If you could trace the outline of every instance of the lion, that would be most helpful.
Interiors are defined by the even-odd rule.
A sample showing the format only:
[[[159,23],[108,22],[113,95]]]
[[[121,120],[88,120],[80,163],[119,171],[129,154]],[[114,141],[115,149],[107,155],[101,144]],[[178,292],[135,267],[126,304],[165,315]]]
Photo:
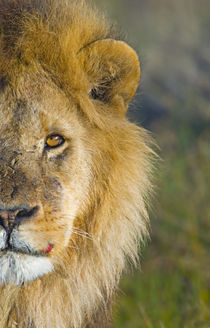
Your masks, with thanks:
[[[110,323],[109,315],[112,302],[122,273],[130,262],[137,263],[139,242],[148,234],[148,204],[152,190],[151,180],[154,155],[151,138],[144,129],[129,121],[126,115],[128,105],[135,93],[140,80],[140,64],[136,52],[122,40],[108,20],[94,8],[79,0],[0,0],[0,128],[1,132],[0,141],[0,328],[69,328],[108,327]]]

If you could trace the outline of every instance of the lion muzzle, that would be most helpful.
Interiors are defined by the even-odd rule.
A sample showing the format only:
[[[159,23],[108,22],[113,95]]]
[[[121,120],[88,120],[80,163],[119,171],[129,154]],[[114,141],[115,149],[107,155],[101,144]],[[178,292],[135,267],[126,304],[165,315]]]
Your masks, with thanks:
[[[0,250],[1,254],[0,259],[0,282],[4,283],[9,282],[16,285],[20,285],[25,283],[52,271],[53,267],[49,259],[44,256],[52,250],[53,246],[49,244],[46,249],[39,251],[35,250],[28,242],[20,239],[18,230],[21,224],[25,221],[36,219],[40,211],[40,207],[38,206],[31,207],[26,205],[16,207],[7,209],[5,208],[0,210]]]

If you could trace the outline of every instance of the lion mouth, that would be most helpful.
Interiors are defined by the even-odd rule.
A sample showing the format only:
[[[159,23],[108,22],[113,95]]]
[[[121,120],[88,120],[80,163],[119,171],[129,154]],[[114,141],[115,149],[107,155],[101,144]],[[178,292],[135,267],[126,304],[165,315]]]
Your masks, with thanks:
[[[54,247],[52,244],[48,244],[48,247],[45,249],[40,250],[40,253],[43,254],[47,254],[51,252]]]
[[[36,252],[31,249],[27,248],[29,249],[22,249],[9,245],[6,248],[2,249],[1,248],[1,253],[3,254],[7,254],[8,252],[11,253],[23,254],[28,255],[36,255]]]
[[[1,231],[0,236],[0,250],[1,254],[5,254],[9,252],[11,253],[15,253],[28,255],[37,256],[45,256],[49,254],[53,249],[54,245],[48,242],[46,248],[44,248],[37,250],[32,247],[29,243],[24,240],[19,239],[17,230],[12,230],[14,231],[10,234],[9,234],[5,231]]]
[[[12,245],[9,245],[5,248],[0,251],[5,254],[8,252],[10,252],[22,254],[36,256],[44,256],[48,254],[53,250],[54,246],[52,244],[48,244],[48,246],[44,249],[38,250],[38,251],[33,249],[24,243],[24,247],[16,247]]]
[[[27,241],[19,237],[18,231],[14,229],[8,238],[7,232],[3,230],[0,231],[0,284],[4,284],[9,283],[13,285],[22,285],[30,281],[32,281],[40,277],[53,271],[53,265],[50,259],[47,255],[53,250],[54,246],[48,242],[46,248],[38,250],[34,249]]]

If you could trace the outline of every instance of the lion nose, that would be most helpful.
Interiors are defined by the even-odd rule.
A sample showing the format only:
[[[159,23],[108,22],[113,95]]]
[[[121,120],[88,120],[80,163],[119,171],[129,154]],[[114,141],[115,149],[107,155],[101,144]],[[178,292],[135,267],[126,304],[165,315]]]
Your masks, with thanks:
[[[4,227],[7,231],[11,231],[14,227],[16,225],[20,224],[23,220],[27,220],[33,217],[38,212],[39,208],[39,206],[31,207],[33,208],[20,206],[13,209],[0,209],[0,225]]]

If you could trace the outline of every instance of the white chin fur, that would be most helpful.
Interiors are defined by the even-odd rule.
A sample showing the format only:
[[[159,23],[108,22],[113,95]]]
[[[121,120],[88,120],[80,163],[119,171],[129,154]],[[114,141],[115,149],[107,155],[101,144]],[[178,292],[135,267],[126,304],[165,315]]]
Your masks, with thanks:
[[[5,248],[6,238],[6,231],[5,230],[0,228],[0,250]]]
[[[18,254],[11,252],[9,252],[0,257],[0,283],[3,284],[9,283],[15,285],[21,285],[34,280],[40,277],[53,271],[53,266],[49,259],[44,257],[40,257],[22,254]]]

